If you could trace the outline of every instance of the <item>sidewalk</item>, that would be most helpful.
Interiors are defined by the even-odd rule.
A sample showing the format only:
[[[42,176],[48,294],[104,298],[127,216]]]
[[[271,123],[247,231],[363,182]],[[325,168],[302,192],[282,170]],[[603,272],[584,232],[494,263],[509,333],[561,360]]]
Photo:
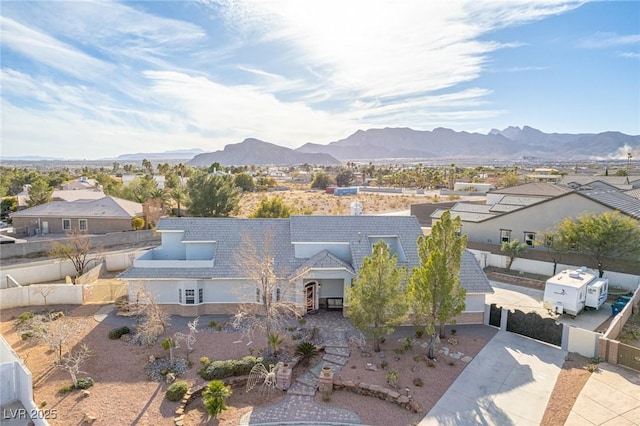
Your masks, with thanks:
[[[622,426],[631,425],[640,425],[640,373],[618,366],[602,363],[598,371],[591,375],[577,399],[565,424],[567,426],[600,425]]]

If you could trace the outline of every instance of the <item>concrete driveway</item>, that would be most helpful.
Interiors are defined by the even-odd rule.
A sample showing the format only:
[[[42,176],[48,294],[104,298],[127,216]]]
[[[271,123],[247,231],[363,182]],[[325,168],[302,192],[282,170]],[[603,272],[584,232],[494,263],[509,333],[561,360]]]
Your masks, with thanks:
[[[442,397],[418,425],[423,426],[446,425],[465,425],[528,426],[538,425],[543,418],[549,398],[551,394],[567,353],[558,348],[513,333],[500,331],[496,334],[465,369]]]
[[[495,281],[490,281],[495,293],[486,295],[486,303],[493,304],[509,309],[517,309],[526,313],[531,312],[535,312],[544,318],[554,318],[559,322],[571,326],[591,331],[599,330],[600,326],[611,317],[611,305],[607,302],[598,310],[585,310],[574,318],[572,318],[568,315],[560,315],[550,314],[542,305],[544,291]]]

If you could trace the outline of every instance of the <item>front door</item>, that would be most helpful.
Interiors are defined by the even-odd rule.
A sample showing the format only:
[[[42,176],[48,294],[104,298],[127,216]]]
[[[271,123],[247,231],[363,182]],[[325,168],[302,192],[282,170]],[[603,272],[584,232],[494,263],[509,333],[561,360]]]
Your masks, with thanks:
[[[308,313],[317,310],[316,301],[316,292],[317,284],[315,282],[305,285],[305,312]]]

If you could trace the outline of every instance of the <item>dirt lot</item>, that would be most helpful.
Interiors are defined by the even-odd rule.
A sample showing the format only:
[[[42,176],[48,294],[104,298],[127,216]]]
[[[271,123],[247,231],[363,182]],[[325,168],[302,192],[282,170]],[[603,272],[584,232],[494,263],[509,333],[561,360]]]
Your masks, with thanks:
[[[410,204],[427,203],[434,202],[434,199],[445,202],[449,197],[441,197],[433,193],[423,195],[411,194],[388,194],[360,192],[356,195],[335,196],[322,191],[294,189],[296,190],[270,192],[246,193],[242,195],[238,216],[246,217],[254,211],[262,199],[276,196],[282,198],[286,205],[294,206],[301,211],[317,215],[350,215],[350,206],[353,201],[359,201],[363,206],[363,214],[383,213],[410,209]]]

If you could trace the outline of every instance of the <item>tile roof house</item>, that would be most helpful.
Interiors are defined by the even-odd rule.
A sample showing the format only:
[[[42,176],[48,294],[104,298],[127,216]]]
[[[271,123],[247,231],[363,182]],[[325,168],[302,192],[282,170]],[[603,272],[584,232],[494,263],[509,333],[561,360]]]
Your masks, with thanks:
[[[167,312],[188,316],[206,314],[235,312],[239,303],[255,302],[259,290],[242,267],[239,257],[245,253],[248,242],[269,256],[273,263],[273,268],[288,300],[295,304],[302,315],[333,307],[349,311],[344,289],[358,273],[364,258],[371,256],[372,245],[383,239],[389,246],[392,254],[398,254],[398,264],[411,268],[419,265],[417,240],[422,234],[418,220],[412,216],[293,216],[288,219],[192,218],[161,218],[157,228],[162,238],[162,245],[136,258],[132,266],[117,278],[128,281],[130,301],[136,298],[136,289],[144,287],[155,295],[157,303],[163,304]],[[462,262],[461,285],[467,289],[467,309],[456,321],[460,323],[483,323],[485,294],[493,291],[482,269],[471,252],[465,251]]]
[[[11,213],[12,223],[16,234],[21,235],[50,234],[63,234],[73,229],[92,234],[102,234],[132,230],[131,220],[136,217],[143,217],[142,205],[131,201],[106,196],[96,200],[54,201]]]
[[[481,215],[461,212],[451,209],[452,217],[460,216],[462,221],[462,230],[468,237],[468,241],[472,243],[484,243],[497,245],[517,239],[533,248],[539,233],[550,231],[561,221],[566,218],[576,218],[588,213],[602,214],[606,212],[617,211],[640,222],[640,200],[612,186],[604,184],[595,188],[582,187],[551,198],[542,199],[536,203],[526,205],[512,211],[508,211],[498,215],[487,214]]]

